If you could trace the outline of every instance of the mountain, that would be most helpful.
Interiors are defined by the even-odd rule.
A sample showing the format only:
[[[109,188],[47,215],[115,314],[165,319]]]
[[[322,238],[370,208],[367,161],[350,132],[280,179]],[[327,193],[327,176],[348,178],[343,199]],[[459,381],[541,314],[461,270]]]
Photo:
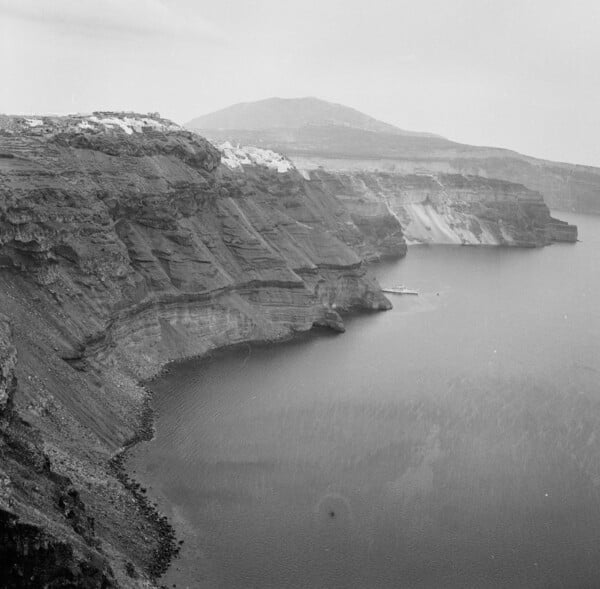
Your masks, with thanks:
[[[259,130],[272,128],[285,129],[297,129],[307,126],[339,126],[368,131],[418,137],[435,137],[431,134],[407,131],[378,120],[352,108],[311,97],[287,99],[274,97],[254,102],[240,103],[196,118],[190,121],[185,126],[191,129],[250,130]]]
[[[308,99],[271,99],[237,105],[192,120],[186,126],[217,142],[227,141],[272,149],[289,157],[299,169],[310,170],[322,167],[343,172],[368,170],[404,174],[454,174],[482,176],[521,184],[530,189],[541,193],[550,208],[588,213],[600,213],[600,168],[543,160],[501,148],[473,146],[457,143],[436,135],[407,132],[346,107],[312,98]]]

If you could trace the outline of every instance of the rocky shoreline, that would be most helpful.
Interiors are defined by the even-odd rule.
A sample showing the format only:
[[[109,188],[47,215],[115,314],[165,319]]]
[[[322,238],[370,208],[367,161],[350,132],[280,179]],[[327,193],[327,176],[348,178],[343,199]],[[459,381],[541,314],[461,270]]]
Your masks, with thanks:
[[[286,336],[275,340],[251,340],[223,346],[214,349],[202,355],[174,360],[162,366],[152,378],[145,380],[139,384],[146,392],[139,420],[139,425],[134,434],[110,460],[110,467],[115,476],[132,495],[141,511],[155,530],[159,543],[153,554],[146,570],[151,579],[159,581],[179,554],[184,540],[178,540],[176,530],[167,517],[161,513],[158,503],[150,498],[147,489],[138,482],[127,466],[128,455],[138,445],[152,440],[155,434],[156,413],[152,403],[153,395],[152,386],[153,382],[168,375],[173,367],[192,360],[199,362],[208,361],[216,356],[249,346],[265,346],[295,341],[319,334],[332,333],[336,334],[343,333],[344,328],[340,329],[335,326],[315,325],[311,330]]]
[[[157,580],[166,572],[171,562],[179,553],[175,530],[166,517],[160,513],[158,505],[150,500],[146,491],[127,470],[125,466],[128,452],[140,443],[151,440],[154,434],[154,410],[151,403],[152,392],[146,388],[147,396],[144,400],[139,426],[133,437],[127,441],[121,449],[114,455],[109,464],[117,480],[131,493],[139,509],[154,529],[158,542],[147,568],[147,573],[151,579]]]

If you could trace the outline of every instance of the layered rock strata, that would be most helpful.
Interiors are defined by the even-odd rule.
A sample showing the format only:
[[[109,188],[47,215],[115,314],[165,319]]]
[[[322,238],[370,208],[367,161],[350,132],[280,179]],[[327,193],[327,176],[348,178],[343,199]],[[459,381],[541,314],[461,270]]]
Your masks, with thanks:
[[[531,247],[547,245],[555,241],[576,242],[578,228],[552,217],[540,193],[530,190],[519,184],[476,176],[466,176],[454,174],[404,174],[369,171],[338,172],[316,169],[308,172],[311,179],[324,185],[351,211],[355,211],[358,219],[368,218],[368,211],[388,210],[398,219],[407,243],[422,243],[474,245],[501,245]],[[381,227],[384,223],[377,219],[376,226]]]
[[[12,331],[0,322],[0,390],[2,474],[0,531],[7,586],[145,587],[160,570],[161,544],[151,507],[139,501],[141,490],[126,486],[110,464],[115,452],[136,437],[146,397],[138,379],[150,377],[169,361],[203,354],[217,347],[243,341],[281,339],[322,324],[341,332],[344,312],[383,309],[391,305],[367,275],[362,260],[404,254],[405,246],[400,226],[392,215],[389,233],[364,232],[336,197],[307,182],[295,169],[245,163],[232,170],[221,163],[221,154],[205,140],[156,116],[97,114],[89,116],[3,119],[0,140],[0,307],[12,324]]]

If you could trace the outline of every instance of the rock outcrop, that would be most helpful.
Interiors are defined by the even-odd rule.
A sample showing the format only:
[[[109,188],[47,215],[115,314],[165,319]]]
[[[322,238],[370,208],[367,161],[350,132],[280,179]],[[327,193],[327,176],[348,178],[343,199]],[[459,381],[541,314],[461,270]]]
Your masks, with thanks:
[[[362,261],[406,252],[399,222],[387,212],[387,229],[369,230],[330,193],[306,180],[291,164],[243,161],[232,169],[221,163],[221,153],[204,139],[159,117],[97,112],[89,116],[22,118],[3,118],[0,128],[0,307],[12,323],[12,331],[0,320],[0,410],[4,414],[0,443],[2,457],[1,558],[7,586],[143,587],[162,571],[161,524],[138,490],[115,470],[114,453],[137,438],[147,396],[138,379],[151,377],[167,363],[237,342],[286,338],[317,325],[343,331],[343,313],[390,308],[378,285],[368,278]]]

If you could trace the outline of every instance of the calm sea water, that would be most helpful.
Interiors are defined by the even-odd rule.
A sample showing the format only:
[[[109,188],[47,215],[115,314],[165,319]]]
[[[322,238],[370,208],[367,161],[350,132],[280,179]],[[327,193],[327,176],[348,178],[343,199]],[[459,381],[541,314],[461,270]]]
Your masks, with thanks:
[[[175,522],[185,542],[181,556],[164,580],[180,587],[265,588],[374,588],[600,587],[600,217],[559,214],[579,225],[581,243],[534,250],[457,247],[412,247],[406,260],[374,269],[382,285],[402,283],[421,291],[420,297],[393,297],[393,311],[353,318],[345,335],[315,334],[290,343],[266,347],[249,347],[177,366],[171,374],[154,384],[158,414],[156,440],[137,448],[130,464]]]

